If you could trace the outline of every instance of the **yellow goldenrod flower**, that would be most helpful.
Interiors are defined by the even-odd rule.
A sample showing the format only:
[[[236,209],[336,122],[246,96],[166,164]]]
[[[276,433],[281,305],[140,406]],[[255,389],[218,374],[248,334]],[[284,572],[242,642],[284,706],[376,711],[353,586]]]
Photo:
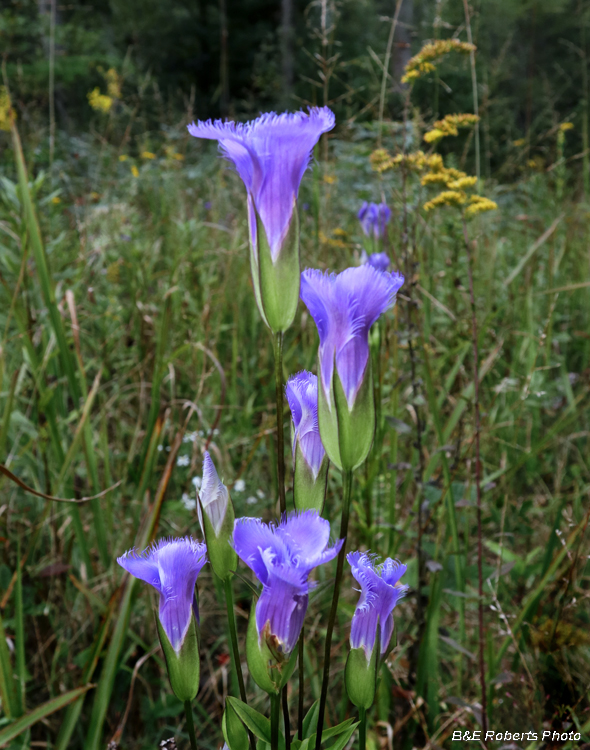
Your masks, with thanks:
[[[99,88],[95,87],[92,91],[87,94],[87,96],[90,106],[96,111],[100,111],[104,113],[108,113],[113,105],[113,99],[109,96],[101,94]]]
[[[423,186],[439,184],[443,185],[447,185],[449,178],[445,172],[441,171],[439,172],[430,172],[424,175],[421,179],[421,183]]]
[[[139,175],[139,171],[136,165],[132,165],[131,168],[131,172],[133,176],[133,177],[137,178]]]
[[[331,185],[336,183],[337,179],[335,176],[331,175],[326,175],[323,177],[323,181],[327,184]]]
[[[564,132],[573,129],[574,127],[573,123],[569,122],[565,122],[560,124],[559,128],[561,132]]]
[[[474,187],[477,182],[477,176],[465,176],[448,182],[448,187],[454,190],[462,190],[468,188]]]
[[[405,75],[401,78],[402,83],[411,83],[423,75],[435,71],[435,64],[440,58],[453,51],[461,53],[469,53],[476,49],[475,45],[463,42],[456,39],[444,39],[428,43],[422,48],[418,54],[411,58],[405,68]]]
[[[478,122],[480,118],[476,115],[472,114],[455,114],[446,116],[441,120],[439,120],[434,123],[431,130],[424,135],[424,140],[429,143],[433,143],[447,136],[454,136],[458,135],[458,129],[472,126]]]
[[[11,127],[12,121],[16,119],[16,113],[11,105],[10,99],[7,88],[4,86],[0,86],[0,130],[10,131]]]
[[[156,158],[155,154],[149,151],[143,151],[141,154],[141,158],[151,160]]]
[[[492,210],[496,210],[498,207],[494,201],[483,196],[475,195],[470,196],[470,205],[465,209],[465,214],[469,216],[473,216],[480,213]]]
[[[128,155],[124,154],[120,154],[119,157],[118,156],[120,162],[123,162],[128,160]]]
[[[520,147],[524,145],[526,141],[524,138],[523,138],[512,141],[512,145],[515,147]]]
[[[341,228],[336,228],[335,230],[334,228],[333,234],[337,236],[345,237],[347,236],[347,232]]]
[[[51,203],[56,204],[60,204],[61,202],[61,198],[58,196],[53,196],[51,200]]]
[[[444,131],[435,128],[425,133],[423,137],[424,141],[428,143],[434,143],[442,139],[445,135]]]
[[[440,206],[452,206],[457,207],[461,206],[466,202],[467,198],[466,194],[461,191],[450,190],[442,192],[434,198],[426,203],[423,207],[426,212]]]

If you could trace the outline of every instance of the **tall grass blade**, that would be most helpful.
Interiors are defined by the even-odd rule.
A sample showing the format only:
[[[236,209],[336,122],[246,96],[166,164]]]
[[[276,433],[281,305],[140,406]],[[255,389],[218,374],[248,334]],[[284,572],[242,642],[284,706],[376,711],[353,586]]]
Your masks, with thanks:
[[[26,714],[13,723],[5,727],[0,730],[0,745],[4,745],[17,737],[38,722],[55,712],[63,708],[73,701],[77,699],[92,687],[92,685],[88,685],[74,689],[61,695],[43,704],[27,714]]]

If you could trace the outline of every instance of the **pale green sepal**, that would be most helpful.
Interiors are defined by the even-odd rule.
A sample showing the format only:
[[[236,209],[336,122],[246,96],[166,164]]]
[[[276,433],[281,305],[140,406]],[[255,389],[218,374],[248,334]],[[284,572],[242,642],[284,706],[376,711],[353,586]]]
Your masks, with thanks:
[[[379,647],[377,641],[372,652],[369,663],[363,647],[350,649],[345,668],[345,684],[348,695],[352,703],[359,708],[369,709],[374,701],[376,689]]]
[[[299,231],[299,219],[296,201],[294,202],[292,217],[277,258],[273,263],[270,248],[262,221],[256,211],[257,231],[257,241],[259,280],[259,290],[266,323],[274,333],[286,331],[291,325],[295,316],[299,300],[300,284]]]
[[[169,678],[172,689],[177,698],[183,702],[194,700],[199,690],[200,674],[199,641],[198,627],[193,612],[189,628],[178,653],[173,648],[156,613],[156,621],[160,643],[164,654]]]
[[[361,384],[353,405],[352,410],[350,410],[337,370],[334,368],[333,390],[335,403],[335,410],[338,422],[338,436],[340,457],[343,471],[354,470],[364,462],[370,451],[373,442],[375,430],[375,408],[371,357],[369,357]]]
[[[237,569],[237,554],[229,543],[233,535],[235,519],[235,513],[231,497],[228,497],[226,512],[220,529],[217,535],[206,512],[201,505],[201,512],[203,528],[209,561],[216,575],[223,581]]]
[[[256,248],[253,245],[251,237],[251,231],[249,230],[250,263],[251,275],[256,303],[259,311],[264,323],[269,326],[268,322],[265,315],[261,297],[260,286],[260,276],[257,252]]]
[[[248,750],[249,744],[249,740],[247,731],[242,721],[238,716],[230,701],[226,701],[226,705],[222,720],[222,732],[226,743],[231,750]]]
[[[326,491],[329,461],[327,455],[324,456],[316,479],[314,480],[313,473],[305,458],[298,442],[297,441],[295,456],[294,479],[294,503],[296,510],[301,511],[310,509],[317,510],[318,514],[321,514],[324,503]]]
[[[321,364],[317,367],[320,374],[318,377],[318,423],[321,440],[329,459],[338,469],[342,469],[338,433],[338,421],[334,404],[333,381],[330,385],[330,393],[326,396],[321,378]]]
[[[297,652],[295,648],[290,656],[284,655],[274,648],[270,649],[269,644],[272,640],[271,636],[259,638],[256,623],[255,611],[253,606],[250,614],[248,626],[246,645],[246,653],[249,672],[256,683],[261,689],[270,694],[278,694],[287,682],[295,669],[297,658]]]

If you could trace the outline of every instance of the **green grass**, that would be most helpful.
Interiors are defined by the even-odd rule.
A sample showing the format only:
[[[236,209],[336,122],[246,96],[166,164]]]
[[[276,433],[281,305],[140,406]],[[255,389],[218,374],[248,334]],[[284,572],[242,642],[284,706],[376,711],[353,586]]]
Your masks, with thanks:
[[[24,172],[0,185],[0,390],[2,462],[23,481],[40,492],[65,498],[89,497],[121,481],[116,489],[89,503],[63,505],[34,497],[0,476],[0,533],[4,542],[0,576],[1,623],[13,649],[0,637],[1,740],[17,718],[23,738],[65,747],[102,748],[119,727],[134,683],[121,743],[128,748],[150,748],[174,734],[186,745],[181,704],[171,695],[160,651],[133,670],[157,644],[153,594],[143,585],[125,584],[115,556],[155,535],[199,534],[195,511],[184,508],[183,493],[192,498],[206,440],[225,483],[244,478],[246,490],[232,493],[237,515],[275,516],[277,495],[272,342],[255,309],[249,271],[247,226],[242,183],[216,156],[213,145],[180,140],[185,162],[161,158],[141,163],[138,179],[110,148],[88,149],[81,163],[64,159],[52,175],[25,188]],[[500,210],[469,223],[474,241],[481,380],[486,650],[490,724],[498,730],[541,729],[542,721],[588,723],[590,656],[587,551],[590,317],[590,287],[572,287],[589,279],[589,207],[566,196],[558,203],[550,175],[531,173],[515,184],[486,186]],[[382,327],[381,384],[383,422],[371,460],[355,477],[350,549],[361,545],[408,562],[411,593],[396,609],[396,644],[369,719],[369,737],[390,723],[396,748],[423,744],[425,733],[441,746],[455,728],[477,728],[470,706],[478,701],[476,528],[473,443],[473,389],[467,268],[460,223],[449,208],[419,220],[407,282]],[[389,253],[402,253],[400,178],[372,173],[367,157],[375,145],[371,129],[341,130],[330,144],[330,159],[305,176],[301,195],[302,265],[339,270],[358,262],[362,238],[355,214],[361,200],[384,196],[394,209]],[[194,713],[200,747],[218,748],[224,697],[232,687],[223,600],[206,568],[198,582],[202,628],[202,682]],[[330,570],[321,571],[306,623],[307,708],[319,697],[322,647],[330,598]],[[331,725],[357,714],[342,695],[342,673],[355,594],[346,570],[327,714]],[[317,335],[303,304],[285,342],[284,376],[315,366]],[[324,515],[338,528],[342,478],[332,470]],[[244,637],[251,596],[245,582],[235,581],[239,631]],[[418,504],[422,504],[424,574],[418,592]],[[249,680],[250,704],[267,714],[267,700]],[[46,719],[34,724],[20,717],[46,706]],[[66,291],[72,292],[79,332],[74,327]],[[295,677],[290,702],[294,727],[297,702]],[[50,714],[49,707],[77,699],[68,709]],[[66,694],[89,683],[99,686],[81,694]],[[420,423],[421,456],[416,446],[416,423]],[[543,243],[536,241],[562,216]]]

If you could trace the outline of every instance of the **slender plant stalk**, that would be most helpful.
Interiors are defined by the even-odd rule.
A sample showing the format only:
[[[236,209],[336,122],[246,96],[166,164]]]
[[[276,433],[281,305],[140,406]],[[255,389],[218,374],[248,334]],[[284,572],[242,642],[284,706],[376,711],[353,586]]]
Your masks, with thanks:
[[[337,568],[332,601],[326,635],[322,687],[319,708],[315,749],[320,750],[327,698],[330,669],[331,650],[332,636],[337,614],[340,589],[346,550],[352,483],[352,469],[344,472],[344,493],[340,533],[340,538],[344,540],[337,559]]]
[[[291,742],[291,734],[288,701],[287,688],[286,684],[282,691],[282,705],[284,725],[285,742],[286,746],[286,750],[290,750]]]
[[[235,618],[232,586],[230,576],[224,580],[224,589],[227,613],[232,649],[232,655],[234,664],[234,668],[237,676],[241,701],[247,704],[247,697],[241,664],[238,642],[236,622]],[[255,750],[255,741],[252,733],[248,730],[250,744],[251,750]]]
[[[55,143],[55,97],[54,92],[55,84],[54,80],[55,62],[55,37],[56,15],[56,0],[51,0],[50,5],[50,27],[49,50],[49,118],[50,122],[49,133],[49,153],[50,167],[53,163]]]
[[[197,746],[194,723],[191,705],[191,701],[186,701],[184,705],[185,712],[186,718],[187,729],[191,745],[191,750],[197,750]]]
[[[473,48],[470,52],[470,62],[472,82],[473,104],[474,114],[479,117],[478,95],[477,88],[477,79],[475,61],[475,52]],[[478,183],[481,177],[480,160],[480,141],[479,120],[475,125],[475,146],[476,174]],[[465,19],[468,40],[469,44],[473,44],[469,7],[468,6],[468,0],[463,0]]]
[[[389,516],[388,520],[389,526],[388,556],[394,557],[395,536],[396,503],[397,499],[397,470],[391,468],[390,481]],[[397,307],[394,312],[395,316],[394,328],[392,333],[393,349],[393,372],[397,382],[399,370],[398,324]],[[393,466],[397,465],[398,449],[398,432],[393,428],[390,432],[390,461]],[[391,409],[393,418],[397,417],[399,387],[396,382],[394,385],[391,397]]]
[[[475,469],[477,508],[477,557],[478,579],[478,594],[479,662],[482,714],[482,732],[484,737],[487,730],[487,697],[485,675],[485,660],[484,656],[485,640],[485,635],[483,613],[483,576],[482,567],[483,557],[482,534],[481,480],[480,443],[481,424],[480,420],[479,393],[478,337],[473,278],[473,257],[465,220],[463,218],[463,230],[468,259],[469,288],[472,324],[474,384],[475,441],[475,450],[476,454]]]
[[[278,750],[279,746],[279,728],[280,706],[280,694],[270,694],[271,711],[271,715],[270,719],[271,723],[271,750]]]
[[[359,717],[360,721],[359,730],[359,750],[365,750],[366,746],[366,709],[362,708],[359,708]]]
[[[283,377],[282,366],[283,344],[284,339],[282,331],[274,334],[275,382],[276,380],[276,407],[277,429],[277,441],[278,447],[277,454],[278,476],[280,511],[281,516],[286,512],[285,479],[284,442],[283,419]]]
[[[396,6],[390,29],[383,67],[383,75],[381,85],[379,108],[378,146],[381,146],[382,129],[386,92],[386,88],[389,65],[395,32],[401,7],[403,0],[397,0]]]
[[[298,667],[299,673],[298,718],[298,739],[302,741],[303,739],[304,698],[304,627],[302,627],[298,644]]]

